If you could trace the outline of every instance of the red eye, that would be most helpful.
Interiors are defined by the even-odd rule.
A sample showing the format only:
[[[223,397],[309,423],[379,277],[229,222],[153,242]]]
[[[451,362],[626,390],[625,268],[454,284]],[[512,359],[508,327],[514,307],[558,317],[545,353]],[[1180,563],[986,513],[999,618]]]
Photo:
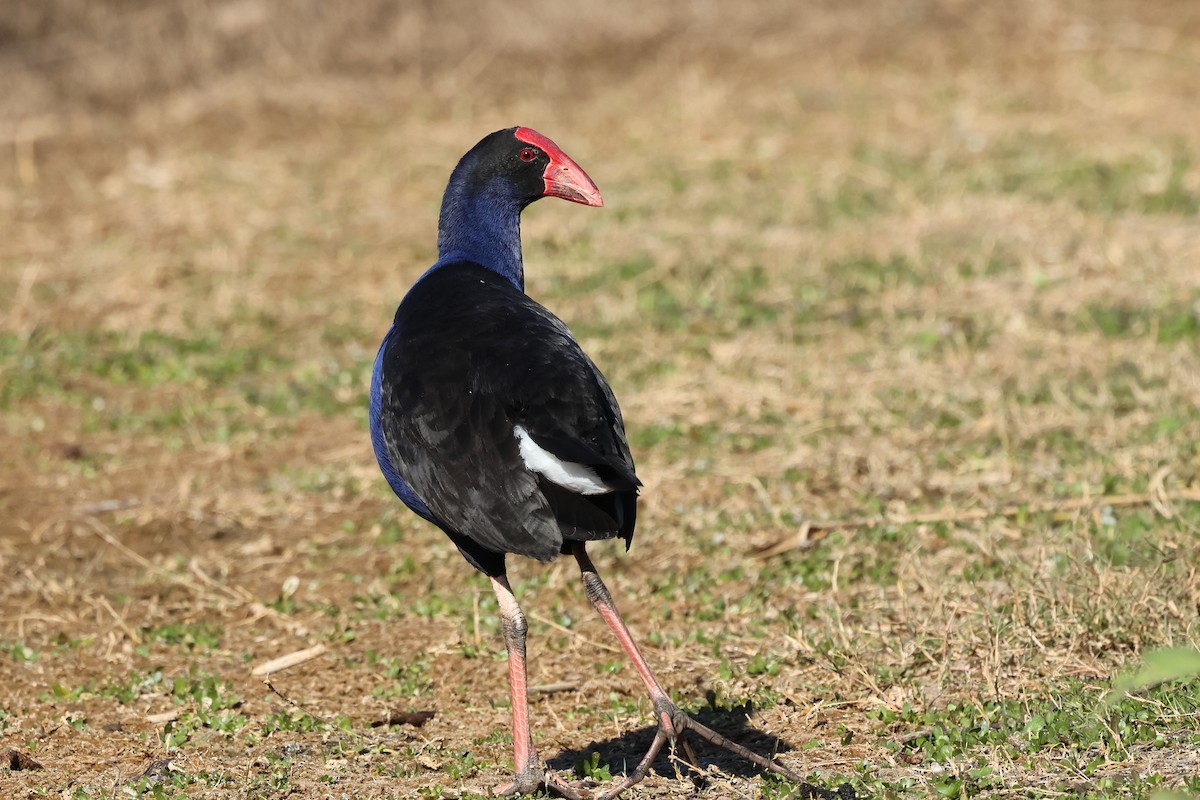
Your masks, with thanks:
[[[524,148],[520,153],[520,158],[524,161],[528,162],[534,160],[535,153],[533,149],[529,148]]]

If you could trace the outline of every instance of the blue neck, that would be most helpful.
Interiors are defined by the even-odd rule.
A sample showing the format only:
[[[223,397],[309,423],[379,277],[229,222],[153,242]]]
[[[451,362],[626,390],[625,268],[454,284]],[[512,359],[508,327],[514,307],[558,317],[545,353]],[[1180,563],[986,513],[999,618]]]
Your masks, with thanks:
[[[518,289],[524,291],[524,281],[520,229],[521,203],[506,195],[500,187],[487,185],[470,187],[452,179],[443,199],[439,221],[438,244],[439,258],[435,268],[441,264],[465,260],[477,263],[505,277]]]

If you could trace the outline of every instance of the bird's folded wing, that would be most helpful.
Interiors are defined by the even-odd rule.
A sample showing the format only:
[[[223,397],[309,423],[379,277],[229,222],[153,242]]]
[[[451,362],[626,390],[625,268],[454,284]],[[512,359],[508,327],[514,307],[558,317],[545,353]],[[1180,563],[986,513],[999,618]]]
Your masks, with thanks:
[[[552,513],[539,490],[537,477],[524,468],[511,425],[497,400],[476,393],[456,396],[418,398],[400,386],[385,386],[383,403],[405,411],[384,415],[384,439],[401,475],[443,528],[468,538],[495,552],[510,552],[547,561],[557,556],[563,542]]]
[[[548,476],[522,457],[518,426],[539,449],[564,462],[589,468],[616,491],[633,490],[638,485],[616,402],[606,382],[560,320],[522,293],[480,267],[448,265],[435,270],[420,281],[402,303],[382,363],[381,419],[388,450],[399,473],[437,518],[438,524],[497,552],[511,552],[542,559],[554,558],[562,544],[562,534],[540,485]]]

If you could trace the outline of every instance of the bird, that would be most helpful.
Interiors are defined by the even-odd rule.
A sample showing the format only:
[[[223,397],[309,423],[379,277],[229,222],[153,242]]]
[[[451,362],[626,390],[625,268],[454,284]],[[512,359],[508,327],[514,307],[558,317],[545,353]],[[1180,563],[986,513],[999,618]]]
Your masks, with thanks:
[[[587,542],[620,538],[628,550],[633,540],[640,486],[620,409],[608,381],[560,319],[526,293],[520,229],[521,211],[541,197],[555,197],[591,207],[603,206],[602,194],[586,172],[550,139],[530,128],[517,126],[490,133],[469,150],[454,167],[443,197],[438,224],[438,259],[404,295],[374,360],[370,389],[369,425],[373,450],[387,483],[408,509],[442,530],[470,565],[487,577],[497,598],[508,661],[514,757],[514,779],[492,790],[500,797],[546,790],[573,800],[589,797],[582,786],[554,776],[540,761],[530,730],[526,654],[527,621],[505,572],[508,554],[549,562],[561,555],[572,556],[580,568],[585,594],[632,661],[650,697],[658,729],[650,749],[628,777],[598,797],[610,800],[643,779],[665,742],[682,743],[690,764],[696,759],[682,734],[689,730],[797,783],[796,774],[775,760],[759,756],[695,721],[674,703],[644,658],[587,552]]]

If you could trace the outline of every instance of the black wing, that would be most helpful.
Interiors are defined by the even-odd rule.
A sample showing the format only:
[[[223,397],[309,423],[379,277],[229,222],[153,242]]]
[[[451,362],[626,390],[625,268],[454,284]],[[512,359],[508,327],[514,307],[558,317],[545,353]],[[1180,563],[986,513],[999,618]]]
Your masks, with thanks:
[[[603,376],[574,340],[564,323],[499,276],[473,263],[442,265],[420,280],[401,303],[383,356],[380,420],[388,453],[403,478],[475,567],[491,573],[496,560],[486,554],[514,553],[548,561],[560,553],[564,539],[632,538],[636,512],[637,481],[617,402]],[[613,491],[606,494],[581,495],[552,483],[526,467],[513,430],[522,425],[534,442],[562,460],[588,465]]]

